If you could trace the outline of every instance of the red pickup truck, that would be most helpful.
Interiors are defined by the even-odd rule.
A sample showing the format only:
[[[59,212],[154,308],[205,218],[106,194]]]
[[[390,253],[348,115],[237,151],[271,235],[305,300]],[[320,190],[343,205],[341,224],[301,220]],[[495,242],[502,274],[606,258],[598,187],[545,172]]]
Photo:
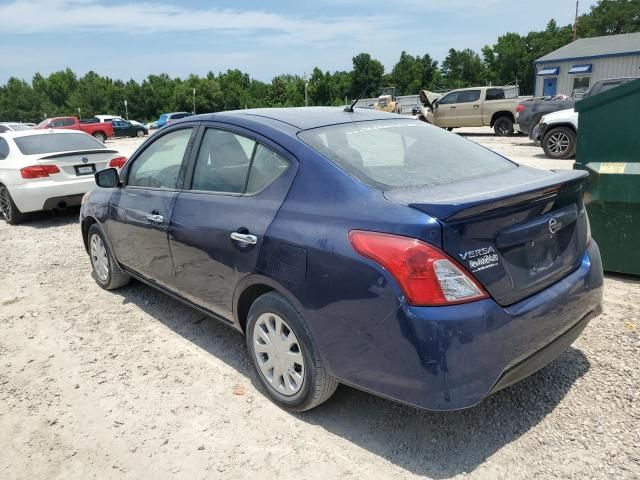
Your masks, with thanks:
[[[59,129],[69,129],[80,130],[92,136],[103,143],[106,139],[114,136],[114,131],[111,122],[81,123],[77,117],[56,117],[46,119],[33,128],[40,129],[54,128]]]

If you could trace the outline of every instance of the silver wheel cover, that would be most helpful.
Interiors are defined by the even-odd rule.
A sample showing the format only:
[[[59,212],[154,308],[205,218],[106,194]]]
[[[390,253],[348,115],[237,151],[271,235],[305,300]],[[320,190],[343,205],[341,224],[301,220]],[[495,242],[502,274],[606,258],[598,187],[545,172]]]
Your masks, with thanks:
[[[93,268],[99,279],[103,282],[107,281],[109,274],[109,261],[106,249],[99,235],[93,234],[90,240],[90,255]]]
[[[299,392],[303,385],[305,374],[305,368],[301,345],[294,332],[284,319],[274,313],[264,313],[258,317],[253,332],[253,349],[260,372],[270,386],[278,393],[285,396],[292,396]]]

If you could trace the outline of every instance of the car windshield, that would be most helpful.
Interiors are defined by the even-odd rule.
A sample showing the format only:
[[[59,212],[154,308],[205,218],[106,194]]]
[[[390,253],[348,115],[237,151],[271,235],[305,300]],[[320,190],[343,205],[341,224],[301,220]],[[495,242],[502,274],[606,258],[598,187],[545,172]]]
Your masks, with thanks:
[[[39,135],[33,135],[13,138],[15,142],[22,154],[27,155],[45,154],[50,153],[70,151],[93,150],[105,149],[105,146],[91,136],[84,133],[51,133],[47,132]]]
[[[158,121],[161,122],[166,120],[170,117],[169,116],[168,114],[164,114],[160,116]]]
[[[514,163],[473,142],[439,128],[417,121],[386,120],[349,123],[318,128],[300,132],[299,137],[317,151],[364,183],[382,190],[449,184],[500,173],[518,166]]]
[[[49,124],[51,120],[52,119],[46,119],[37,124],[37,127],[43,127]]]

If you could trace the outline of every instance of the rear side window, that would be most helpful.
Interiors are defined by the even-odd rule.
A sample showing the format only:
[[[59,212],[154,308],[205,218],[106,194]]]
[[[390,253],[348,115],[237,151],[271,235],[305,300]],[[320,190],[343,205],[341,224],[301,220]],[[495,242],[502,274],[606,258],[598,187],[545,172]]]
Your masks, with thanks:
[[[0,160],[3,160],[7,158],[9,153],[9,146],[7,142],[4,138],[0,138]]]
[[[252,164],[246,191],[249,195],[260,191],[272,183],[285,172],[289,165],[289,161],[270,149],[262,145],[258,145],[255,154]]]
[[[173,131],[157,139],[140,154],[134,161],[128,176],[127,185],[163,189],[175,189],[180,170],[192,132],[192,127]]]
[[[8,127],[4,125],[0,125],[0,133],[9,131],[9,128]]]
[[[313,129],[301,132],[298,136],[314,149],[364,183],[381,190],[449,184],[500,173],[518,166],[479,145],[456,135],[452,135],[441,129],[419,122],[399,120],[357,122]]]
[[[59,152],[89,150],[102,150],[106,148],[103,144],[98,141],[91,136],[81,132],[75,133],[57,133],[45,132],[41,134],[19,137],[15,137],[14,141],[22,154],[27,155],[43,154]]]
[[[467,91],[462,91],[458,93],[458,96],[457,103],[468,103],[477,101],[480,97],[480,90],[469,90]]]
[[[259,192],[275,181],[289,167],[289,162],[274,151],[252,139],[223,130],[213,129],[208,129],[205,133],[198,153],[191,186],[192,190],[237,194],[250,194]]]
[[[505,99],[505,93],[503,89],[493,88],[489,88],[486,92],[486,101],[497,100],[501,100]]]

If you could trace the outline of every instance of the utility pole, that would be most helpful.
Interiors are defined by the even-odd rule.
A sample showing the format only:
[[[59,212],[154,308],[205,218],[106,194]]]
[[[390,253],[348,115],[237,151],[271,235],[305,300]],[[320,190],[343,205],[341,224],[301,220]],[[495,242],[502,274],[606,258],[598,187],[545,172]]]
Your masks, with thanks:
[[[195,102],[195,98],[196,90],[197,89],[193,88],[192,93],[192,98],[193,108],[192,112],[195,116],[196,111]]]
[[[579,8],[579,0],[576,0],[576,5],[574,21],[573,28],[573,41],[575,41],[576,40],[577,32],[578,14]]]
[[[81,108],[79,107],[77,108],[78,112],[78,119],[82,118],[81,117]]]
[[[124,103],[126,115],[126,119],[129,120],[128,111],[128,104],[127,99],[124,99]]]
[[[308,76],[305,71],[303,77],[305,85],[305,106],[308,106],[308,85],[309,81],[308,80]]]

